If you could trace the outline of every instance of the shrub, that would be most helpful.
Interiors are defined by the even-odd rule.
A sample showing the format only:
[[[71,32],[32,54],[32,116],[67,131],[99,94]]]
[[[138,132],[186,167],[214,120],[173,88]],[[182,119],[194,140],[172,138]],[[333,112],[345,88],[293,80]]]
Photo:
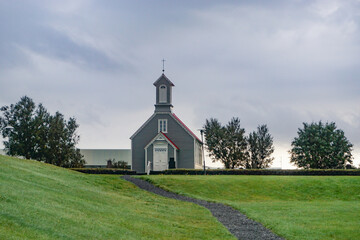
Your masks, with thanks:
[[[231,169],[211,169],[206,171],[206,175],[300,175],[305,176],[307,175],[312,176],[316,175],[317,176],[360,176],[360,169],[321,169],[301,170],[297,169],[291,170],[283,170],[261,169],[235,169],[237,170]],[[203,175],[205,171],[194,169],[174,169],[170,170],[163,171],[163,174],[168,175]]]
[[[71,168],[71,170],[89,174],[109,174],[126,175],[132,175],[136,174],[136,171],[120,169],[110,168]]]

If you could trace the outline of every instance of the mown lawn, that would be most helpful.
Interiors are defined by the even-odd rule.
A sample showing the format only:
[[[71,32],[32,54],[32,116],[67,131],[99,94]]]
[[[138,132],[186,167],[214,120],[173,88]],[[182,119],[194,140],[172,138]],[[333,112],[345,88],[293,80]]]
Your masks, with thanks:
[[[219,222],[213,218],[210,212],[205,209],[193,204],[163,198],[143,191],[116,176],[110,176],[88,175],[29,160],[22,160],[0,155],[0,239],[122,239],[235,239]]]
[[[288,239],[360,239],[360,177],[356,176],[171,176],[165,175],[163,176],[153,176],[145,177],[157,185],[171,191],[197,198],[224,203],[230,205],[263,224],[274,232]]]

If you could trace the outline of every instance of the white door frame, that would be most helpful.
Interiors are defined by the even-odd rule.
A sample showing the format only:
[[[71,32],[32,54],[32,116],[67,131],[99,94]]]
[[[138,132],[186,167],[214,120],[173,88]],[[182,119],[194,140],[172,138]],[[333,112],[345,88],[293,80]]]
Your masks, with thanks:
[[[153,146],[153,171],[160,171],[167,170],[168,168],[169,163],[168,162],[168,145],[166,141],[166,144],[162,143],[154,143]],[[160,161],[156,161],[157,158],[162,158],[158,160]],[[162,151],[156,151],[157,149]]]

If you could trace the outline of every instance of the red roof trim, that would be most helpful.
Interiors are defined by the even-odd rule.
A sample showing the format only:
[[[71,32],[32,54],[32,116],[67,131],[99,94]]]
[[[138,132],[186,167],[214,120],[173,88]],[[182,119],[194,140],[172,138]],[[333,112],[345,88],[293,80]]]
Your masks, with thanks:
[[[172,146],[173,144],[178,151],[179,149],[177,146],[165,133],[161,132],[161,134],[165,137],[166,137],[167,140],[172,143]]]
[[[203,142],[188,128],[177,116],[173,113],[172,114],[177,121],[186,129],[189,133],[201,143]]]

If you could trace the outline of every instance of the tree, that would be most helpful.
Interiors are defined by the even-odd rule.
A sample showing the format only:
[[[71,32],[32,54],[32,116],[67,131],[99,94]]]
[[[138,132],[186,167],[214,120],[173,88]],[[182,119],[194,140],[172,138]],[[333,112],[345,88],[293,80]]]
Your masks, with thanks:
[[[24,96],[18,103],[5,106],[0,109],[3,113],[3,117],[0,117],[0,127],[3,137],[9,140],[4,142],[5,150],[8,155],[13,155],[22,156],[27,159],[34,159],[59,166],[66,167],[82,167],[85,163],[84,159],[76,145],[79,141],[79,137],[76,132],[78,125],[74,117],[66,121],[61,113],[57,112],[53,116],[48,113],[45,107],[40,103],[36,109],[35,104],[31,98]],[[9,130],[8,126],[13,127],[12,131]]]
[[[274,159],[271,155],[274,151],[273,143],[273,139],[268,130],[267,125],[258,126],[257,131],[253,131],[253,132],[249,134],[248,141],[248,150],[249,156],[248,160],[246,164],[246,168],[250,168],[257,169],[266,168],[270,166]]]
[[[48,122],[47,147],[45,151],[45,155],[46,157],[45,162],[59,166],[66,167],[77,167],[81,166],[85,163],[80,153],[80,150],[75,147],[79,140],[79,136],[75,133],[78,126],[75,119],[71,117],[67,122],[61,113],[56,112],[54,116],[50,116]]]
[[[352,155],[351,153],[353,145],[347,140],[343,131],[337,128],[334,122],[324,124],[320,121],[317,123],[310,123],[312,124],[303,123],[303,129],[298,128],[298,137],[295,137],[291,144],[292,148],[289,152],[291,155],[291,162],[300,167],[307,169],[313,168],[322,169],[330,169],[334,168],[338,169],[343,168],[348,164],[352,164]]]
[[[18,103],[8,106],[4,106],[0,109],[3,113],[4,117],[0,117],[0,125],[2,130],[2,134],[3,138],[8,138],[10,141],[4,141],[5,148],[5,152],[9,155],[13,156],[15,155],[22,156],[28,159],[32,158],[35,154],[36,137],[34,135],[35,130],[34,119],[35,102],[27,96],[23,96]],[[12,127],[11,131],[7,127]]]
[[[36,137],[35,142],[35,154],[30,158],[35,159],[36,159],[40,161],[46,162],[47,158],[46,154],[48,150],[48,140],[49,120],[51,115],[50,115],[42,104],[39,104],[37,108],[35,113],[34,124],[34,132],[35,130],[34,136]]]
[[[212,118],[206,121],[204,126],[205,132],[206,145],[210,154],[214,161],[220,161],[224,164],[226,169],[233,169],[236,167],[245,167],[245,164],[247,156],[247,144],[245,134],[245,130],[240,127],[240,118],[232,118],[226,126],[222,126],[217,119]]]

